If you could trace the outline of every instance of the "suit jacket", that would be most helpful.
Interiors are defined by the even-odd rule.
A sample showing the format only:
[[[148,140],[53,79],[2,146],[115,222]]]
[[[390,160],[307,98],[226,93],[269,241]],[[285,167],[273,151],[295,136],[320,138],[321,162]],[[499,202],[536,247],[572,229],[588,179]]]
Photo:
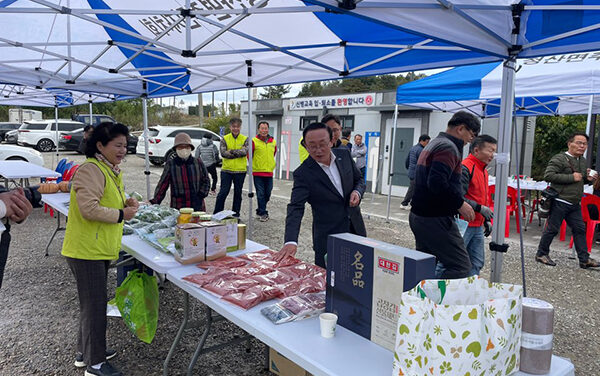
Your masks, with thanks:
[[[327,249],[327,237],[331,234],[350,232],[353,227],[357,235],[367,236],[359,209],[354,211],[353,217],[356,222],[359,216],[362,224],[362,233],[357,232],[356,226],[351,225],[351,211],[349,205],[350,195],[355,189],[362,196],[365,190],[365,182],[351,157],[348,149],[331,149],[336,157],[335,162],[340,174],[344,196],[341,196],[327,175],[315,160],[309,156],[294,172],[294,182],[290,202],[287,208],[285,235],[285,242],[293,241],[297,242],[306,201],[311,205],[313,217],[312,231],[313,235],[313,248],[317,254],[325,254]]]

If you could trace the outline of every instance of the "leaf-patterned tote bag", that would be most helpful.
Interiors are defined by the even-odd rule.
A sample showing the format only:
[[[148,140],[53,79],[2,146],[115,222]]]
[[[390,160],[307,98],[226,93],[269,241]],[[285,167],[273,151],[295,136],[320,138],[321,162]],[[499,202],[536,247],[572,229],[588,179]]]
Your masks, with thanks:
[[[429,376],[433,375],[464,376],[502,376],[511,375],[519,370],[522,312],[522,286],[489,282],[482,278],[476,276],[463,279],[451,280],[423,280],[413,289],[403,293],[400,306],[394,358],[393,376]]]

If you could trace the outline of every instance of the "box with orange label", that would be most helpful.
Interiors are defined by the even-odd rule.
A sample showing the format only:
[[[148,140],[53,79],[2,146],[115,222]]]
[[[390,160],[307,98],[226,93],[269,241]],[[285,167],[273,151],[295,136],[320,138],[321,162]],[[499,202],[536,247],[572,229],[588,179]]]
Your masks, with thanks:
[[[225,256],[227,252],[227,243],[228,239],[227,234],[227,229],[225,225],[215,222],[204,222],[200,223],[205,231],[205,260],[212,260]]]
[[[398,310],[402,292],[411,289],[421,280],[434,278],[435,258],[427,254],[380,241],[346,233],[328,236],[327,264],[326,311],[338,314],[338,324],[392,351],[395,345],[395,337],[398,320]]]
[[[197,224],[187,223],[185,224],[180,224],[176,226],[175,237],[175,246],[181,258],[188,258],[203,254],[205,251],[205,228]]]

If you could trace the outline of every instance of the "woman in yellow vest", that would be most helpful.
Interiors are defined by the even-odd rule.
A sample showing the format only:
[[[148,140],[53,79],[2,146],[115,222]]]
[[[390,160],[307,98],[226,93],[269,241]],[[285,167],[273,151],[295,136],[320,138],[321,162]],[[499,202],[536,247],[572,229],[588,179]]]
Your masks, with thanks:
[[[110,261],[117,259],[121,245],[123,222],[134,217],[138,207],[138,202],[132,198],[126,200],[121,172],[118,166],[126,155],[128,131],[127,127],[121,124],[103,123],[96,127],[87,142],[85,150],[86,162],[81,165],[72,179],[68,219],[62,252],[76,280],[80,307],[77,350],[75,365],[79,367],[87,367],[84,375],[121,375],[121,373],[106,360],[116,356],[116,351],[106,348],[106,336],[107,274]]]
[[[221,139],[220,146],[220,152],[223,159],[221,173],[221,183],[219,192],[216,199],[214,213],[218,213],[224,209],[224,204],[233,183],[234,187],[234,193],[232,210],[234,211],[234,215],[239,219],[242,199],[242,191],[247,169],[248,137],[240,133],[242,122],[240,118],[231,118],[229,124],[231,133],[227,134]]]

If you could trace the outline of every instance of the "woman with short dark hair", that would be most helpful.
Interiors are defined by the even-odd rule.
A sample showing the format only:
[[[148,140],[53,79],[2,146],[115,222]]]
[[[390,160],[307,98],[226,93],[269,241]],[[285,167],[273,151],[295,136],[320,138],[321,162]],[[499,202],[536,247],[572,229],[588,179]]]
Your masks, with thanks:
[[[79,367],[87,367],[84,375],[108,375],[117,376],[122,374],[106,360],[116,356],[115,350],[106,349],[106,340],[107,271],[111,260],[116,260],[120,251],[123,226],[123,222],[134,217],[138,207],[138,202],[134,198],[126,199],[119,165],[127,153],[127,144],[128,130],[126,126],[116,123],[103,123],[96,127],[87,142],[85,150],[86,160],[78,169],[72,178],[72,185],[67,225],[63,245],[62,252],[76,280],[80,307],[77,350],[75,365]]]

